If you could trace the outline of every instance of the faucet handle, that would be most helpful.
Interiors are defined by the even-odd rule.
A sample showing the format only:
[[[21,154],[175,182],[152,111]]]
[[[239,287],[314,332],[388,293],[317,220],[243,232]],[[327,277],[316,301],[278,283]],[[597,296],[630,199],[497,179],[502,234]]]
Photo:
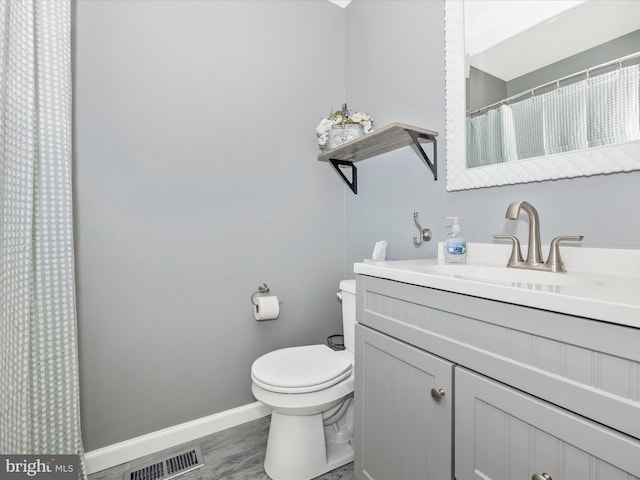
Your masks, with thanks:
[[[566,272],[566,268],[561,258],[559,246],[561,241],[582,241],[584,237],[581,235],[577,236],[558,236],[552,239],[549,252],[548,258],[546,264],[549,270],[553,272]]]
[[[520,243],[517,237],[512,235],[508,235],[494,234],[493,237],[494,239],[505,240],[512,240],[512,250],[507,266],[510,267],[519,264],[524,263],[524,260],[521,251]]]

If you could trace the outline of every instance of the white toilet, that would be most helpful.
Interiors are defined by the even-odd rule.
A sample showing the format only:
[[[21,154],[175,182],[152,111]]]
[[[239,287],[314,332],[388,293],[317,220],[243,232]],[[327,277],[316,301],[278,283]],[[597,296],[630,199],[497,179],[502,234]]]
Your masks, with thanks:
[[[273,410],[271,420],[264,466],[266,473],[274,480],[306,480],[314,478],[353,460],[353,400],[354,380],[353,371],[355,323],[355,280],[342,280],[340,284],[345,350],[335,351],[322,344],[280,349],[263,355],[254,362],[251,369],[252,389],[255,398]]]

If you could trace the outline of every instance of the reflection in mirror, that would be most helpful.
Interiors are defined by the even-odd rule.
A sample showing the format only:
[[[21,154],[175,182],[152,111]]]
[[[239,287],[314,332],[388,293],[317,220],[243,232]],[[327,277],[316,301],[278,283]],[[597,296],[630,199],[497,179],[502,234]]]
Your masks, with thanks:
[[[640,113],[638,97],[640,26],[640,4],[636,2],[617,8],[594,1],[524,2],[517,11],[506,11],[504,2],[476,0],[465,4],[464,16],[465,34],[465,50],[469,65],[467,80],[467,166],[472,167],[618,143],[640,139]],[[563,41],[568,33],[572,42]],[[548,41],[554,44],[554,48],[546,47]]]
[[[468,2],[448,0],[445,5],[447,128],[447,189],[452,190],[640,169],[640,47],[640,1],[566,1],[546,2],[517,0],[510,2],[475,0]],[[460,133],[466,141],[459,146]]]

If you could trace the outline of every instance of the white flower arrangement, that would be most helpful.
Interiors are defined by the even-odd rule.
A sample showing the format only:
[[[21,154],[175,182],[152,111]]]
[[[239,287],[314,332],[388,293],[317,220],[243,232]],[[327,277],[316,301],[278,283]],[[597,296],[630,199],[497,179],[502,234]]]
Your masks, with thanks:
[[[320,149],[325,149],[330,132],[334,126],[339,127],[343,127],[346,125],[361,125],[365,134],[370,133],[373,129],[373,120],[371,116],[365,113],[359,112],[351,113],[344,103],[342,110],[334,111],[332,110],[329,115],[321,120],[316,129],[316,133]]]

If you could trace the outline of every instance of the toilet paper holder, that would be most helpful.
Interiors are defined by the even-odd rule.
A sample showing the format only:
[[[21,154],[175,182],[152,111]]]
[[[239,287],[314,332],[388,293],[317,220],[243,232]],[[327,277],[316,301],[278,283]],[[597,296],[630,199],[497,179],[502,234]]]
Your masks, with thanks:
[[[254,292],[251,296],[251,302],[253,305],[257,305],[256,301],[255,300],[255,296],[258,295],[263,294],[261,295],[266,295],[270,293],[270,289],[266,283],[264,283],[259,286],[257,291]],[[281,300],[279,300],[278,304],[282,304],[284,302]]]

